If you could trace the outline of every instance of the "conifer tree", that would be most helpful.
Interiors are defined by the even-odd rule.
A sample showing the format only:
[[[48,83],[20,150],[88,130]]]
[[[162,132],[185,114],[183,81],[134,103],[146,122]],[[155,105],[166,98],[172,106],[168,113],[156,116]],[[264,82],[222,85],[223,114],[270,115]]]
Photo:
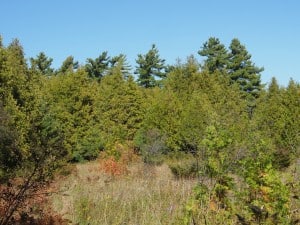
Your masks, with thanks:
[[[110,60],[110,65],[112,70],[117,69],[115,70],[118,70],[115,72],[119,72],[118,71],[122,73],[124,79],[127,79],[129,77],[130,73],[131,67],[128,63],[127,60],[126,55],[120,54],[120,55],[112,57]],[[110,72],[113,73],[112,71]]]
[[[144,55],[139,54],[137,59],[136,62],[138,65],[136,68],[135,74],[138,74],[138,80],[137,80],[139,85],[144,87],[147,88],[158,86],[160,82],[155,79],[156,77],[161,79],[166,77],[165,68],[166,70],[165,61],[165,60],[160,58],[158,49],[157,49],[155,45],[153,44],[150,50]]]
[[[89,76],[89,77],[94,78],[100,79],[106,74],[108,67],[109,69],[109,64],[110,58],[107,51],[104,51],[95,59],[88,58],[87,61],[87,65],[86,63],[85,68]]]
[[[51,67],[51,66],[53,59],[46,56],[44,52],[42,52],[37,55],[36,59],[30,57],[31,69],[40,73],[44,75],[50,76],[52,75],[54,70]]]
[[[18,137],[18,133],[11,123],[11,119],[8,115],[4,108],[2,103],[0,101],[0,180],[4,179],[9,177],[10,173],[14,170],[20,165],[22,157],[21,149],[20,149]]]
[[[143,96],[140,89],[130,75],[128,80],[125,80],[121,71],[114,67],[113,73],[103,78],[100,84],[99,91],[99,97],[97,100],[97,113],[100,118],[100,123],[99,121],[101,135],[104,139],[106,145],[114,144],[115,141],[131,140],[139,127],[143,117],[142,108],[143,110]]]
[[[79,65],[78,61],[74,61],[74,57],[72,56],[68,56],[64,61],[58,72],[63,73],[72,72],[77,69],[78,69]]]
[[[246,49],[244,45],[241,44],[239,40],[235,38],[232,41],[229,48],[230,49],[228,66],[227,67],[230,78],[233,82],[237,82],[239,85],[241,90],[246,93],[252,95],[253,97],[257,97],[262,87],[261,83],[260,74],[264,69],[255,66],[255,64],[251,60],[251,56]]]
[[[274,77],[272,77],[271,82],[268,88],[268,94],[271,95],[275,95],[279,93],[280,92],[280,88],[278,84],[277,79]]]
[[[225,69],[228,63],[228,57],[229,59],[228,53],[225,47],[220,41],[219,39],[214,37],[210,37],[208,41],[204,43],[202,49],[198,51],[198,54],[202,56],[206,57],[206,59],[204,63],[204,69],[206,69],[210,72],[221,71]]]

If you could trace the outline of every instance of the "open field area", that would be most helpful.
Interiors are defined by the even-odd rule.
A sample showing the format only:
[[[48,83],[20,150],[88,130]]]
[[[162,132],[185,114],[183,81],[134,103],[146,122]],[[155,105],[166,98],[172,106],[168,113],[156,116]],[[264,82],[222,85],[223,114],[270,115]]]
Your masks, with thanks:
[[[61,181],[61,193],[53,196],[53,207],[55,211],[59,212],[75,224],[98,224],[109,225],[132,224],[156,225],[179,224],[182,219],[185,204],[190,196],[196,180],[189,180],[175,179],[166,165],[158,166],[148,166],[141,163],[133,165],[129,168],[129,174],[115,177],[106,174],[101,171],[99,162],[95,162],[76,166],[76,173],[71,175],[65,180]]]
[[[232,217],[221,208],[212,200],[204,207],[192,212],[188,207],[192,207],[191,202],[195,195],[195,187],[197,187],[197,179],[181,179],[175,178],[166,164],[159,166],[147,165],[141,162],[135,163],[129,166],[125,174],[114,176],[102,170],[100,161],[98,161],[75,165],[72,173],[63,179],[58,180],[54,185],[59,188],[56,193],[52,195],[49,202],[54,211],[73,224],[84,225],[90,224],[117,225],[134,225],[138,224],[143,225],[165,225],[202,224],[206,221],[209,224],[242,224],[236,216]],[[292,181],[299,181],[300,173],[299,165],[294,165],[280,175],[282,180],[288,184]],[[293,212],[294,224],[299,224],[299,210],[300,204],[298,199],[299,183],[297,188],[293,190],[290,206]],[[236,202],[235,213],[242,211]],[[187,214],[192,213],[192,218],[187,223]],[[231,196],[231,200],[237,197]],[[265,224],[273,224],[270,221]]]

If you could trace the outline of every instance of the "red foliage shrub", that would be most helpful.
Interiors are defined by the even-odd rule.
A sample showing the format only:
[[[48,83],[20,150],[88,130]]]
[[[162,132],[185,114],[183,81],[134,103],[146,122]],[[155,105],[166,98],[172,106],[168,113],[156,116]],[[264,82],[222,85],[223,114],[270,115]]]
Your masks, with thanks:
[[[100,166],[101,170],[105,172],[107,174],[116,177],[114,176],[118,176],[128,174],[129,170],[128,172],[127,165],[120,161],[118,161],[112,157],[110,157],[110,158],[102,160],[100,164]]]
[[[116,143],[100,155],[100,170],[105,172],[107,174],[113,176],[118,176],[125,175],[129,173],[128,166],[131,163],[136,162],[140,160],[139,156],[135,155],[134,149],[131,143],[129,142],[128,142],[124,144]]]
[[[23,179],[16,179],[6,184],[0,185],[0,224],[7,225],[62,225],[69,224],[68,220],[62,218],[62,216],[53,212],[49,206],[47,196],[52,193],[49,184],[40,185],[32,186],[31,188],[27,189],[25,194],[19,197],[18,193],[20,193],[20,185],[22,185]],[[15,207],[18,207],[13,212],[9,220],[4,219],[9,216],[10,209],[13,207],[15,202],[17,202]]]

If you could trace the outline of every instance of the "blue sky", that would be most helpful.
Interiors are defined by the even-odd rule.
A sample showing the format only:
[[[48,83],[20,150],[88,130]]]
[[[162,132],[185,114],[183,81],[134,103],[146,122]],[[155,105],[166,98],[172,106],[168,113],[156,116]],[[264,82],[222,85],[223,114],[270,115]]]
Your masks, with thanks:
[[[275,76],[281,85],[286,85],[291,78],[300,83],[300,0],[218,0],[213,1],[193,0],[117,0],[113,1],[91,0],[54,0],[50,1],[34,0],[0,0],[1,5],[0,24],[0,32],[6,45],[14,38],[18,38],[23,46],[27,58],[34,57],[42,50],[48,56],[54,59],[53,66],[58,67],[67,56],[72,55],[83,65],[87,58],[97,58],[102,51],[108,51],[109,55],[113,56],[121,53],[126,54],[130,64],[134,67],[137,54],[147,52],[153,43],[159,48],[161,58],[165,58],[168,64],[174,64],[178,58],[185,60],[188,55],[195,54],[200,61],[204,59],[196,53],[210,36],[218,37],[227,48],[233,38],[238,38],[252,56],[252,60],[257,66],[266,68],[262,75],[262,80],[265,84],[270,81],[271,77]]]

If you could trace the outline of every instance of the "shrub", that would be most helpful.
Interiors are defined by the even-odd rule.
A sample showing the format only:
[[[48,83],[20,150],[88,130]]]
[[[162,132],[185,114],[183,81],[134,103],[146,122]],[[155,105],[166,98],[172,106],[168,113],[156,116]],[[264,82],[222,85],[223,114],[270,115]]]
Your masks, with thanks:
[[[158,165],[162,164],[163,160],[163,153],[165,152],[166,148],[166,136],[162,135],[160,130],[153,128],[155,129],[143,130],[138,131],[134,139],[134,143],[135,145],[139,150],[144,162],[148,164]]]
[[[117,142],[112,146],[108,147],[108,149],[104,152],[101,155],[100,165],[100,169],[106,173],[107,174],[113,176],[118,176],[128,174],[129,172],[128,168],[127,168],[130,163],[135,162],[139,160],[139,158],[134,152],[134,150],[131,142],[128,142],[124,144],[121,144]]]
[[[186,158],[188,159],[178,160],[179,161],[169,163],[169,167],[171,171],[176,178],[190,178],[197,177],[198,173],[198,166],[196,160],[192,158]]]
[[[123,175],[128,173],[128,170],[126,164],[125,164],[120,161],[118,161],[112,157],[111,158],[105,159],[100,163],[100,169],[106,173],[107,174],[114,177],[117,176]]]

